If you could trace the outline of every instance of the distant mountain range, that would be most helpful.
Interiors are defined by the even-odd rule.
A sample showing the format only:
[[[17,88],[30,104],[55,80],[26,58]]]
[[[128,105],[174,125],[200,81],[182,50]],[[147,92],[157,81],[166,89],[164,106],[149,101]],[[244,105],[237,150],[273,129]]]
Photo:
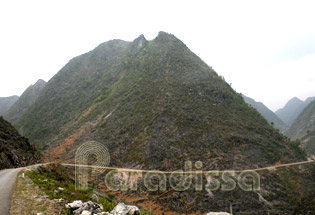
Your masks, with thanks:
[[[313,101],[307,106],[297,118],[290,128],[285,133],[287,136],[295,140],[295,139],[299,139],[301,142],[301,146],[310,154],[315,155],[315,101]]]
[[[11,110],[7,111],[4,115],[4,118],[13,124],[15,124],[20,118],[27,109],[33,104],[40,94],[44,88],[46,84],[47,83],[43,80],[39,79],[35,84],[28,87],[14,104],[10,109]]]
[[[274,127],[279,129],[282,133],[283,132],[288,128],[286,124],[272,111],[261,102],[257,102],[253,99],[245,96],[246,95],[242,95],[245,101],[245,102],[249,104],[264,116],[271,125],[272,123]]]
[[[12,96],[8,97],[0,97],[0,116],[2,116],[8,112],[9,110],[19,98],[18,96]]]
[[[313,101],[315,100],[315,97],[310,97],[303,101],[296,97],[295,97],[290,100],[287,103],[284,107],[280,109],[275,112],[278,117],[289,127],[290,127],[299,115],[305,108],[305,107]]]

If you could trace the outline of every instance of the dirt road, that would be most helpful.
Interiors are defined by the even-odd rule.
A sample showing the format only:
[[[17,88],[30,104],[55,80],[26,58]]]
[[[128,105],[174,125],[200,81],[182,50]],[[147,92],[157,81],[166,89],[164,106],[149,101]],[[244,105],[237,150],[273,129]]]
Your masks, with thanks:
[[[22,168],[18,168],[14,169],[9,169],[1,170],[0,173],[0,214],[3,215],[10,215],[11,199],[13,194],[16,177],[18,173]]]

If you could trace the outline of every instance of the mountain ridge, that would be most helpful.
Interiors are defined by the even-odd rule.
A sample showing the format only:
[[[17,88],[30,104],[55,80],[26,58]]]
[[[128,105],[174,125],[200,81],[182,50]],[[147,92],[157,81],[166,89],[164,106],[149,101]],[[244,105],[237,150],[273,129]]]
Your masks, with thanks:
[[[10,109],[4,116],[4,118],[13,124],[15,124],[23,114],[35,101],[36,100],[43,89],[45,87],[46,83],[44,80],[40,79],[34,84],[29,86]]]
[[[315,101],[313,101],[303,110],[292,125],[285,133],[287,136],[295,140],[297,139],[301,141],[301,145],[309,154],[314,155],[315,153]]]
[[[36,144],[42,147],[49,147],[49,159],[73,159],[74,152],[81,141],[92,139],[102,142],[107,145],[112,155],[113,164],[119,166],[134,166],[158,169],[178,168],[182,166],[181,162],[176,163],[172,159],[174,151],[165,149],[177,148],[178,152],[182,151],[187,160],[199,157],[205,160],[218,159],[218,152],[230,147],[232,149],[226,152],[228,162],[224,163],[218,160],[212,164],[208,162],[209,168],[220,167],[220,169],[231,167],[238,169],[248,163],[236,158],[231,151],[235,146],[226,146],[230,142],[242,145],[248,153],[246,159],[261,160],[254,165],[263,166],[280,160],[297,160],[305,158],[297,154],[288,153],[284,156],[282,151],[294,150],[286,139],[270,127],[266,121],[256,110],[249,108],[240,95],[235,92],[221,77],[197,56],[188,49],[186,45],[174,36],[160,31],[158,35],[153,41],[147,41],[142,35],[132,42],[126,42],[119,40],[113,40],[101,44],[91,51],[70,60],[49,82],[36,102],[23,116],[17,124],[19,130]],[[213,148],[214,152],[207,155],[203,154],[201,150],[192,155],[187,149],[194,150],[194,145]],[[266,151],[271,151],[258,158],[255,153]],[[269,135],[271,139],[260,142],[260,138],[264,139]],[[258,144],[253,151],[252,141]],[[43,141],[49,145],[44,146]],[[296,154],[299,158],[293,158]],[[123,159],[118,157],[123,155]]]
[[[91,51],[70,60],[48,83],[38,98],[17,123],[18,129],[34,143],[44,149],[46,161],[74,162],[76,151],[83,143],[93,140],[103,144],[108,149],[111,159],[110,166],[126,168],[168,171],[183,169],[186,161],[196,162],[201,161],[203,166],[198,170],[234,170],[253,169],[280,164],[307,160],[304,152],[295,144],[270,125],[257,110],[247,104],[239,93],[235,92],[218,74],[195,54],[189,50],[187,46],[173,35],[161,31],[155,39],[148,41],[141,35],[132,42],[113,40],[101,44]],[[300,197],[306,193],[313,178],[306,169],[282,169],[279,173],[268,169],[261,173],[261,190],[256,192],[246,192],[238,187],[232,191],[212,190],[196,191],[194,185],[188,190],[177,192],[168,186],[166,192],[142,192],[141,186],[137,192],[131,191],[127,194],[137,197],[143,195],[162,207],[180,213],[198,213],[209,211],[222,211],[223,205],[239,204],[239,212],[250,214],[287,214],[292,211]],[[208,179],[203,178],[205,189]],[[231,180],[238,180],[232,175]]]
[[[19,98],[19,96],[13,95],[15,96],[5,97],[0,97],[0,116],[3,115],[5,115],[10,109]]]
[[[273,123],[275,128],[277,128],[282,132],[284,132],[287,128],[286,124],[272,111],[261,102],[257,102],[253,99],[242,94],[243,97],[246,103],[250,104],[253,107],[257,109],[257,111],[261,113],[267,120],[270,124]]]
[[[311,101],[315,100],[315,97],[310,97],[303,101],[296,97],[294,97],[288,101],[284,107],[279,109],[275,112],[278,117],[289,127],[291,126],[298,116]]]

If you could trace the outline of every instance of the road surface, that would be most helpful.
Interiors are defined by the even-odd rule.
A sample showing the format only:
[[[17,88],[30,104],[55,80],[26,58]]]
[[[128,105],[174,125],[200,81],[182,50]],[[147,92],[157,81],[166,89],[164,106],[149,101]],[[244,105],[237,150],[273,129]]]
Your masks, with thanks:
[[[115,170],[123,172],[133,172],[152,173],[174,174],[174,171],[167,171],[147,170],[143,170],[135,169],[123,168],[111,167],[107,167],[88,165],[72,164],[62,163],[63,166],[69,166],[85,168],[93,168],[111,170]],[[240,173],[246,171],[254,171],[256,172],[266,170],[274,170],[278,168],[293,166],[315,163],[315,160],[308,160],[306,161],[296,162],[284,164],[280,164],[271,166],[253,169],[235,170],[225,170],[215,171],[219,173],[229,172],[231,171],[236,173]],[[187,171],[182,173],[187,174],[201,174],[195,171]],[[216,170],[212,170],[210,171],[214,171]]]
[[[10,169],[0,170],[0,214],[3,215],[10,215],[11,199],[13,194],[15,181],[16,179],[17,173],[23,168],[18,168],[14,169]]]

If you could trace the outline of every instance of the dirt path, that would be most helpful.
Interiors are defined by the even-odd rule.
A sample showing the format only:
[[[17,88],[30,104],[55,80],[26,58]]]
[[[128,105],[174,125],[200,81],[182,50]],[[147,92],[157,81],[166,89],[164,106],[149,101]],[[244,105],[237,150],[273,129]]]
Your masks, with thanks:
[[[165,171],[149,170],[145,170],[133,169],[125,168],[105,167],[89,165],[83,165],[69,164],[65,164],[65,163],[61,165],[68,166],[75,166],[85,168],[100,168],[108,170],[115,170],[123,172],[133,172],[152,173],[156,173],[171,174],[175,172],[173,171]],[[291,166],[302,165],[311,163],[315,163],[315,160],[309,160],[307,161],[297,162],[285,164],[282,164],[271,166],[260,168],[253,169],[235,170],[221,170],[216,172],[220,173],[232,171],[233,171],[236,173],[238,173],[246,171],[257,171],[255,172],[266,170],[274,170],[278,168],[286,167]],[[182,172],[185,174],[194,174],[197,172],[193,171],[189,171],[191,172]],[[212,171],[217,171],[215,170],[209,170]],[[201,173],[196,173],[199,174]]]

